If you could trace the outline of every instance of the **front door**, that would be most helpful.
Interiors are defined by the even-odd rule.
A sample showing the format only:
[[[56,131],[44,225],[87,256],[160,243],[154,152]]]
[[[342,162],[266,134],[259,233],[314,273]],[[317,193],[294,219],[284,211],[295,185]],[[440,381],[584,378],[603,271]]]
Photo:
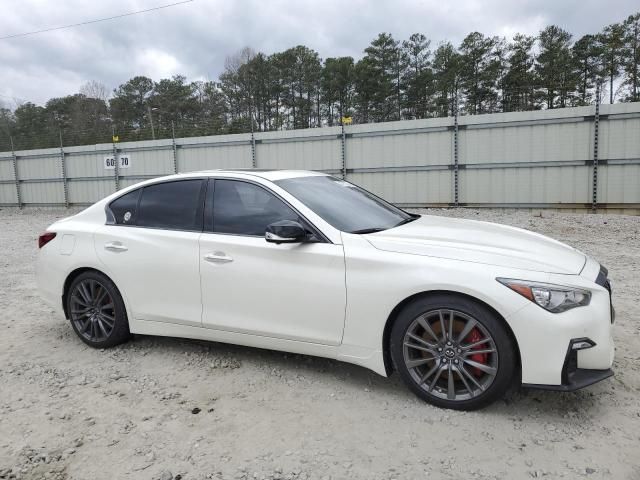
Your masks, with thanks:
[[[243,333],[337,346],[341,341],[344,323],[346,299],[344,254],[342,245],[336,245],[319,238],[312,242],[292,244],[272,244],[263,239],[267,224],[280,220],[293,220],[308,225],[291,207],[264,186],[245,181],[217,179],[208,194],[213,196],[212,231],[203,233],[200,239],[200,263],[204,327]]]

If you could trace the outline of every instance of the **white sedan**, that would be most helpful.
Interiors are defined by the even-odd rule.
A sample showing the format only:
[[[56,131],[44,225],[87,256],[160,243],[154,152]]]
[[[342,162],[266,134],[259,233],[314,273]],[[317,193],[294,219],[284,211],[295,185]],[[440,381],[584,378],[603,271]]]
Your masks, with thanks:
[[[511,384],[565,391],[575,390],[611,376],[613,358],[611,289],[606,269],[580,251],[533,232],[496,224],[407,213],[355,185],[328,175],[309,171],[201,171],[154,179],[123,189],[73,216],[54,223],[39,237],[38,284],[44,298],[67,318],[82,341],[95,348],[113,347],[138,334],[195,338],[332,358],[360,365],[385,376],[396,370],[410,389],[421,398],[437,406],[458,409],[477,409],[499,398]]]

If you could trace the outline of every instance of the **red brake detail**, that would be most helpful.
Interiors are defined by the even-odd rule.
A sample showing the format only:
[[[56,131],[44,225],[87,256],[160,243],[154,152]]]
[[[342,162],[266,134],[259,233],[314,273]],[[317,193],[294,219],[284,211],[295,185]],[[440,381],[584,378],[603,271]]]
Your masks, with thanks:
[[[468,343],[473,343],[479,341],[483,338],[481,332],[475,327],[466,338],[465,341]],[[469,357],[472,361],[486,365],[488,360],[488,353],[477,353],[479,354],[474,354]],[[483,372],[476,367],[471,367],[472,372],[476,377],[480,377]],[[479,350],[486,349],[486,344],[476,345],[472,350]]]

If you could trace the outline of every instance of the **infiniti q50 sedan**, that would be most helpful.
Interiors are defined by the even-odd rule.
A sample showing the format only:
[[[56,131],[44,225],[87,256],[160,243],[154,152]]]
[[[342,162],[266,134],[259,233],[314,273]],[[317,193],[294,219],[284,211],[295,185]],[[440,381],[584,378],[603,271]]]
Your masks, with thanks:
[[[497,224],[408,213],[344,180],[311,171],[201,171],[154,179],[125,188],[73,216],[54,223],[39,238],[38,284],[44,298],[67,318],[80,339],[92,347],[107,348],[124,342],[133,334],[182,337],[237,344],[331,358],[360,365],[385,376],[396,370],[414,394],[437,406],[456,409],[477,409],[501,397],[511,384],[565,391],[575,390],[611,376],[613,359],[611,286],[604,267],[576,249],[536,233]]]

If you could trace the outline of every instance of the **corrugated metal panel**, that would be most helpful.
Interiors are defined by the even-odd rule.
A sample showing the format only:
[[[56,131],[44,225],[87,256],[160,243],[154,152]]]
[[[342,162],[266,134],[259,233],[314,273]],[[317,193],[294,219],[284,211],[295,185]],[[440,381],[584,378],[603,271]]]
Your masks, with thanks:
[[[598,203],[640,203],[640,118],[630,118],[618,121],[614,119],[601,121],[600,126],[599,143],[601,151],[600,158],[607,160],[608,164],[604,167],[599,168],[599,180]],[[634,164],[624,164],[625,161],[634,161]]]
[[[410,166],[441,165],[450,163],[453,152],[453,132],[445,131],[438,132],[398,134],[393,135],[353,137],[348,139],[346,143],[347,147],[346,154],[348,168],[360,168]]]
[[[451,171],[408,172],[366,173],[354,173],[349,175],[348,180],[360,186],[393,203],[409,205],[450,203],[453,201],[452,194],[453,177]]]
[[[633,165],[607,165],[606,167],[599,169],[599,180],[598,203],[640,203],[640,163]]]
[[[531,162],[577,160],[586,160],[592,157],[592,123],[588,122],[577,123],[506,127],[487,129],[477,129],[459,130],[459,146],[460,164],[498,163],[503,162]]]
[[[70,203],[93,203],[100,199],[109,195],[115,191],[115,186],[113,178],[109,178],[104,180],[76,181],[68,182],[69,200]]]
[[[51,203],[64,203],[63,182],[40,182],[38,183],[21,183],[21,199],[24,204],[28,204],[32,203],[36,204]]]
[[[460,203],[590,203],[590,185],[591,173],[588,167],[572,167],[564,167],[514,168],[496,169],[460,170]]]
[[[160,176],[169,174],[173,174],[173,151],[168,149],[158,150],[133,150],[123,149],[118,156],[128,156],[130,160],[130,164],[129,168],[120,169],[120,175],[125,176],[148,175]]]
[[[14,184],[0,184],[0,204],[17,204],[17,196],[15,186]]]
[[[14,179],[13,166],[12,161],[0,161],[0,181],[8,181]]]
[[[184,146],[177,150],[178,166],[179,172],[184,172],[217,169],[251,168],[252,164],[251,157],[251,147],[249,144],[243,145],[228,145],[221,144],[221,146],[204,146],[196,148]]]
[[[104,158],[111,155],[108,153],[99,153],[87,152],[83,154],[75,154],[67,155],[65,160],[67,175],[70,178],[95,177],[113,177],[113,170],[108,170],[104,168]]]
[[[132,179],[122,178],[120,181],[120,189],[122,189],[130,186],[135,184],[143,182],[145,180],[137,179]]]
[[[18,176],[21,180],[30,179],[43,179],[62,178],[62,172],[60,158],[42,157],[22,157],[17,160]]]
[[[311,141],[299,141],[287,143],[256,143],[256,160],[258,168],[275,169],[318,170],[329,170],[341,168],[341,142],[337,139],[324,139]]]

